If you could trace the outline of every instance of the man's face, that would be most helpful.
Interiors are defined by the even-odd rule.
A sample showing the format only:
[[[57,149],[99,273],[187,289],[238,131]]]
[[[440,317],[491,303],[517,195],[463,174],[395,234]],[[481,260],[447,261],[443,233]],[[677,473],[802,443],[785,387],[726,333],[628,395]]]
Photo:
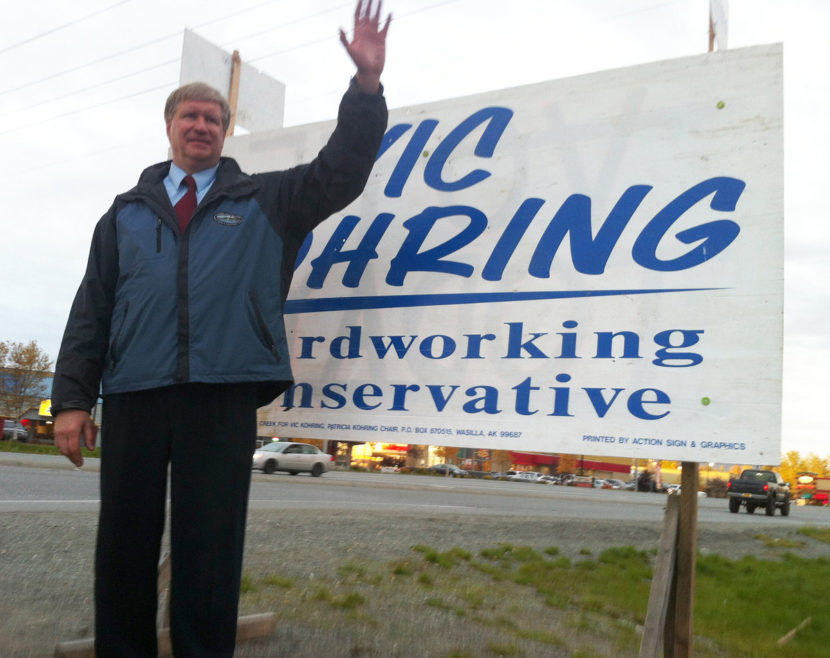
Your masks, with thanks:
[[[212,167],[218,163],[224,143],[225,132],[222,125],[221,108],[217,102],[189,100],[179,104],[172,119],[167,123],[167,133],[172,150],[174,163],[190,174]]]

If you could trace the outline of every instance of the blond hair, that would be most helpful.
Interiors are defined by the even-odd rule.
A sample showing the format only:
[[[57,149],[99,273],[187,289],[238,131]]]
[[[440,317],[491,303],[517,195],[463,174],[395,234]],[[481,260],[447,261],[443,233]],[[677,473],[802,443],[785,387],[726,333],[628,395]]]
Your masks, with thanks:
[[[168,97],[165,106],[164,113],[165,123],[171,123],[176,111],[181,103],[187,101],[215,102],[220,105],[223,128],[226,132],[230,123],[231,113],[229,104],[219,91],[204,82],[194,82],[184,85],[173,91]]]

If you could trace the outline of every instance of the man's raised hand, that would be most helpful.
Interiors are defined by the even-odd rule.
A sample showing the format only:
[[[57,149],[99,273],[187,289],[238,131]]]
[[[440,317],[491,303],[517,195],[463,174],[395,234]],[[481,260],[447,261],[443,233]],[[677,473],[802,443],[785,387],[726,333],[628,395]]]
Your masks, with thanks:
[[[367,93],[375,93],[379,90],[380,78],[385,62],[385,47],[386,37],[391,19],[391,14],[387,16],[383,28],[380,28],[380,17],[382,1],[378,0],[376,10],[372,12],[372,0],[366,0],[364,8],[364,0],[359,0],[354,15],[354,29],[351,43],[344,31],[340,29],[340,39],[357,68],[356,81],[361,90]]]

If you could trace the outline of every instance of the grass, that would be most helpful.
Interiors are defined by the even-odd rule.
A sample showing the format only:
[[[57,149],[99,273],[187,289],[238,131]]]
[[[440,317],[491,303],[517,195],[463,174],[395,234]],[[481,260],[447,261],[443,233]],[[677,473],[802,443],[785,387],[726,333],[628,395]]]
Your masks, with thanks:
[[[560,555],[555,546],[539,551],[531,547],[499,544],[474,553],[460,547],[442,552],[425,545],[412,546],[411,552],[383,565],[367,560],[345,562],[331,581],[316,580],[313,584],[283,575],[267,574],[254,583],[247,579],[244,596],[257,596],[259,605],[270,605],[299,621],[310,618],[333,626],[343,622],[351,632],[369,620],[401,618],[396,624],[370,624],[373,637],[390,625],[390,640],[400,647],[408,632],[420,652],[426,636],[411,633],[425,624],[451,634],[463,626],[465,637],[431,655],[450,657],[540,655],[548,646],[575,655],[637,656],[650,590],[654,552],[623,546],[606,549],[596,555],[583,553],[573,559]],[[797,656],[807,658],[825,656],[830,645],[830,621],[816,612],[830,578],[830,558],[804,559],[790,552],[772,560],[748,556],[735,561],[718,555],[700,555],[697,560],[695,603],[696,656]],[[830,542],[828,530],[806,527],[800,533]],[[812,615],[782,649],[776,642]],[[789,542],[794,549],[803,542]],[[360,615],[348,614],[359,608]],[[314,606],[325,606],[325,613]]]
[[[43,444],[4,440],[0,440],[0,452],[16,453],[21,454],[36,454],[57,455],[61,454],[53,444]],[[87,457],[100,458],[100,447],[96,447],[95,451],[90,451],[83,447],[81,449],[83,457]]]
[[[764,533],[755,534],[755,538],[762,542],[765,547],[772,548],[800,548],[806,545],[806,542],[802,541],[770,536]]]
[[[708,556],[699,560],[697,574],[695,621],[696,629],[710,637],[728,639],[728,646],[738,655],[770,656],[775,655],[812,656],[826,655],[826,648],[830,642],[830,624],[826,619],[810,624],[789,643],[785,653],[776,647],[777,641],[806,618],[815,615],[816,605],[826,594],[826,584],[830,574],[830,558],[804,559],[789,553],[779,560],[763,560],[750,556],[734,561],[716,556]],[[746,602],[754,602],[752,615],[746,615]]]
[[[798,530],[799,533],[820,541],[826,543],[830,543],[830,528],[821,528],[813,526],[805,526]]]
[[[294,585],[293,579],[274,573],[265,576],[264,583],[267,586],[277,587],[285,589],[291,589]]]

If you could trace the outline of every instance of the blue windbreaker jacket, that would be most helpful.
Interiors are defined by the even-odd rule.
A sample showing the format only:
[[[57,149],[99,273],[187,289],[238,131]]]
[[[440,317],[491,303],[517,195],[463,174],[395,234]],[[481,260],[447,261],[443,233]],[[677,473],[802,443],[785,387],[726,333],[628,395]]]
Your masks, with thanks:
[[[220,383],[257,382],[260,406],[271,401],[293,382],[282,314],[298,251],[308,233],[325,218],[349,204],[363,191],[386,128],[387,112],[383,96],[360,93],[353,81],[340,106],[337,125],[326,146],[311,163],[284,171],[246,175],[232,158],[221,158],[215,182],[198,207],[183,236],[163,184],[171,163],[154,164],[143,172],[136,187],[119,196],[95,228],[86,272],[72,305],[56,366],[52,395],[52,415],[66,408],[91,409],[99,394],[122,393],[191,382]]]

